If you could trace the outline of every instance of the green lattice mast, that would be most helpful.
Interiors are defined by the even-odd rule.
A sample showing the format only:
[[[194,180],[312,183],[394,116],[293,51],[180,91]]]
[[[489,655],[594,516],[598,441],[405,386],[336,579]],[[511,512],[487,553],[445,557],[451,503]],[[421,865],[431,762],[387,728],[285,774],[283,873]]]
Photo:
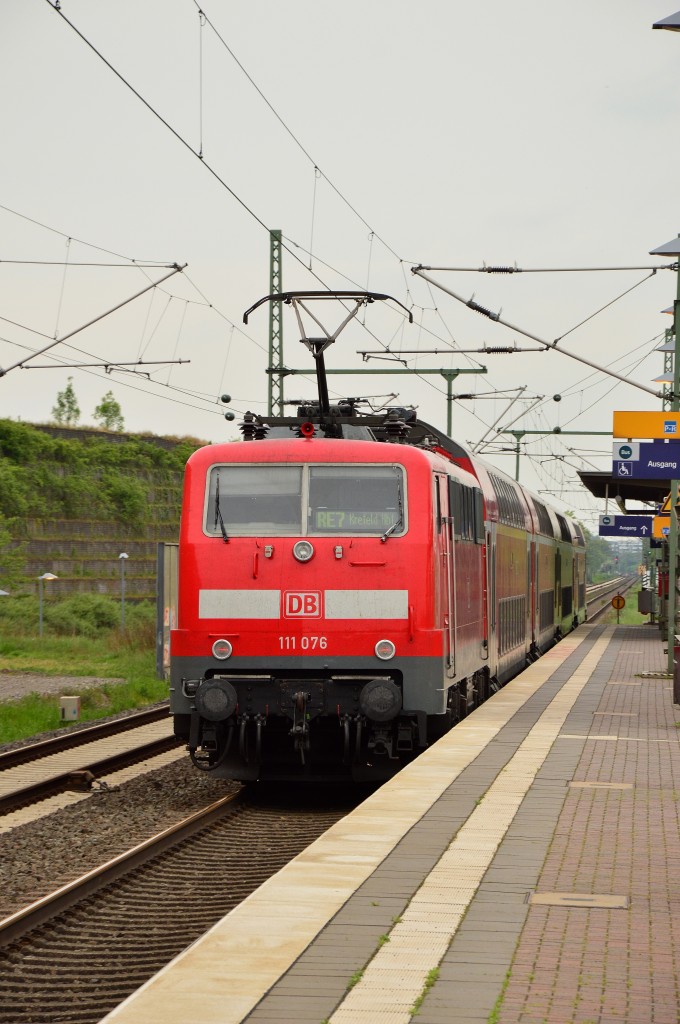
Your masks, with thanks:
[[[282,303],[274,301],[270,305],[269,332],[269,359],[268,414],[282,416],[284,412],[283,378],[283,338]],[[274,295],[282,293],[282,230],[271,230],[270,235],[270,294]]]

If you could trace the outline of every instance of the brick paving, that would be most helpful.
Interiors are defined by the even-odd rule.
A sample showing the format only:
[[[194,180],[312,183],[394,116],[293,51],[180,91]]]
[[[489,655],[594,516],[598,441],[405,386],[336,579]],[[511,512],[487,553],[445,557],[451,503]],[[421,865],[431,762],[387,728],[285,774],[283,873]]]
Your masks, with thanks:
[[[672,705],[671,680],[640,678],[642,671],[663,671],[663,654],[657,631],[649,627],[618,627],[615,637],[622,641],[592,720],[589,736],[616,737],[586,740],[573,780],[591,783],[629,784],[630,788],[569,787],[536,891],[626,895],[630,908],[617,910],[530,906],[497,1018],[500,1024],[676,1024],[680,1019],[680,736],[676,723],[680,718],[680,709]]]

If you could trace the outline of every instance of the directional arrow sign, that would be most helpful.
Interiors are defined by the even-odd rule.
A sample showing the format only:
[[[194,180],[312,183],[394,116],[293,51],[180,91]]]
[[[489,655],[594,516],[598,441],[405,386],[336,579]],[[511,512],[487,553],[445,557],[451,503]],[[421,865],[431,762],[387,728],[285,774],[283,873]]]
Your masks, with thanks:
[[[612,474],[616,478],[641,479],[680,479],[680,443],[673,441],[666,442],[658,440],[650,442],[615,444]]]
[[[599,524],[598,535],[603,536],[610,536],[647,537],[652,535],[652,520],[650,516],[620,515],[614,516],[603,515],[599,516]]]

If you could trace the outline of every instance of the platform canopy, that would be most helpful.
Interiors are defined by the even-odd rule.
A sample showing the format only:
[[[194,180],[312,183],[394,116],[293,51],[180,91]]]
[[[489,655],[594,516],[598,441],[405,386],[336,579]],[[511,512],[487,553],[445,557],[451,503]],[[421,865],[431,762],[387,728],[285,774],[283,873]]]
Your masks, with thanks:
[[[661,504],[670,492],[670,480],[646,480],[624,479],[613,476],[610,471],[579,471],[578,475],[584,485],[595,497],[614,500],[620,498],[624,506],[629,501]]]

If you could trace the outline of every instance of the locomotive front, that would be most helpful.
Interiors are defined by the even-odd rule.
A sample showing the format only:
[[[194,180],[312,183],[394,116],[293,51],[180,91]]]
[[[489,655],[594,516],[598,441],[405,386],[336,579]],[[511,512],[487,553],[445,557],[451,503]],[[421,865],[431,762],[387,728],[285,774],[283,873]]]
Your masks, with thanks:
[[[396,444],[310,437],[211,446],[194,453],[187,467],[180,539],[178,628],[171,633],[171,706],[177,735],[186,740],[195,765],[218,776],[242,780],[349,777],[363,779],[389,777],[426,742],[426,716],[442,712],[443,659],[441,630],[435,629],[432,491],[432,471],[425,453]]]

